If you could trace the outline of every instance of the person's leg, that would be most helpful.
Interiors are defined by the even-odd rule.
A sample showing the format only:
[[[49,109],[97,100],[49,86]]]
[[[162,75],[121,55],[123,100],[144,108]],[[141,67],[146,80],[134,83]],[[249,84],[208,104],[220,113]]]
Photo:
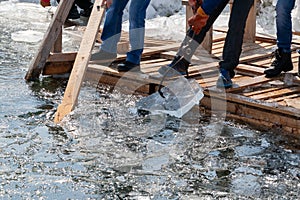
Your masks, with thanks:
[[[129,0],[119,0],[117,1],[113,1],[112,5],[110,6],[106,12],[106,17],[104,23],[103,30],[101,36],[102,43],[98,52],[92,54],[90,60],[93,62],[107,62],[109,63],[113,61],[117,56],[117,45],[120,39],[121,34],[122,22],[123,11],[127,4]]]
[[[75,4],[78,6],[82,9],[80,13],[81,16],[85,17],[89,17],[92,11],[93,5],[93,3],[89,0],[75,0]]]
[[[283,49],[284,52],[290,52],[291,43],[292,39],[292,25],[291,16],[292,8],[293,10],[295,4],[295,0],[278,0],[276,7],[276,18],[277,38],[277,44],[278,48]]]
[[[243,40],[246,23],[249,12],[252,6],[254,1],[252,0],[234,0],[230,16],[229,23],[229,27],[225,40],[225,42],[223,50],[223,60],[219,63],[220,67],[229,71],[233,72],[233,71],[239,63],[239,59],[242,49]]]
[[[130,25],[129,30],[129,39],[131,47],[131,51],[128,52],[126,60],[132,63],[136,64],[140,64],[141,57],[143,50],[144,46],[145,26],[146,11],[148,6],[150,2],[150,0],[140,0],[136,1],[131,1],[129,9],[129,21]]]
[[[183,75],[187,75],[187,70],[190,63],[190,61],[192,57],[199,45],[200,44],[201,44],[205,37],[207,33],[217,18],[228,4],[229,0],[222,0],[221,2],[209,17],[206,24],[202,29],[198,35],[197,36],[191,28],[187,31],[187,32],[186,36],[182,42],[180,47],[176,55],[168,66],[163,66],[159,69],[159,73],[165,75],[168,73],[167,77],[168,76],[174,76],[178,75],[178,73]],[[167,68],[171,67],[175,70],[171,71]]]
[[[177,56],[183,56],[186,61],[190,62],[190,60],[198,47],[203,41],[207,33],[215,21],[222,12],[227,5],[229,1],[230,0],[223,0],[216,8],[213,12],[209,17],[206,24],[202,29],[198,35],[194,34],[194,31],[190,28],[187,32],[187,34],[182,43],[177,53]]]
[[[89,9],[92,5],[93,7],[93,3],[89,0],[75,0],[75,4],[79,6],[79,8],[83,9],[84,10]]]
[[[127,54],[126,60],[124,63],[120,63],[118,66],[118,71],[120,72],[133,71],[139,71],[140,69],[140,62],[144,46],[145,26],[146,10],[150,2],[150,0],[137,0],[135,1],[131,1],[129,9],[129,38],[131,49]]]
[[[112,5],[109,7],[106,13],[106,16],[101,37],[102,42],[103,41],[101,45],[101,49],[107,52],[114,53],[118,52],[117,51],[117,43],[119,42],[121,33],[123,11],[127,4],[129,0],[121,0],[117,1],[113,1]]]
[[[276,17],[277,39],[277,45],[278,49],[275,52],[275,59],[271,65],[271,68],[266,69],[264,72],[268,78],[274,77],[279,75],[283,70],[284,72],[291,71],[293,68],[293,64],[291,58],[291,52],[292,30],[292,23],[291,12],[295,5],[295,0],[278,0],[277,4],[276,5]]]
[[[219,62],[220,70],[219,68],[220,73],[217,81],[216,86],[220,88],[228,88],[232,87],[232,79],[235,75],[234,69],[236,68],[239,62],[239,58],[241,53],[244,35],[244,31],[246,24],[247,18],[252,5],[254,1],[252,0],[234,0],[231,11],[230,15],[229,24],[229,28],[225,40],[223,51],[223,61]]]

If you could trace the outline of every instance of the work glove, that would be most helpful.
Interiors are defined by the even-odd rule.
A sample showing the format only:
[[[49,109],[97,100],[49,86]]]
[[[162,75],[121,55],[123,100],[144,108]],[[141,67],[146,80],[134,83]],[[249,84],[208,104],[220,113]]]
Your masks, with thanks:
[[[51,6],[50,0],[40,0],[40,4],[42,7]]]
[[[101,6],[106,6],[104,7],[109,8],[111,5],[113,1],[114,0],[102,0]]]
[[[188,24],[190,25],[192,29],[195,33],[195,34],[199,34],[202,29],[206,24],[209,17],[203,10],[200,6],[197,10],[197,13],[188,19]]]
[[[202,0],[189,0],[188,2],[191,7],[192,7],[193,13],[194,14],[196,14],[197,10],[201,5],[202,4]]]

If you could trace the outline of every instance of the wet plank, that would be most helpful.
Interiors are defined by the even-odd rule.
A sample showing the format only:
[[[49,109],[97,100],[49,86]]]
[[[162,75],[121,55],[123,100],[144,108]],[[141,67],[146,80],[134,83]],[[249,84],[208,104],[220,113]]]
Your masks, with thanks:
[[[96,0],[86,29],[83,36],[79,50],[77,54],[71,74],[66,88],[62,102],[58,107],[55,117],[54,122],[59,123],[63,119],[65,115],[69,114],[74,108],[77,102],[77,100],[80,90],[84,77],[85,73],[90,57],[91,52],[95,42],[99,29],[99,25],[104,17],[105,9],[101,7],[95,6],[100,4],[100,0]]]

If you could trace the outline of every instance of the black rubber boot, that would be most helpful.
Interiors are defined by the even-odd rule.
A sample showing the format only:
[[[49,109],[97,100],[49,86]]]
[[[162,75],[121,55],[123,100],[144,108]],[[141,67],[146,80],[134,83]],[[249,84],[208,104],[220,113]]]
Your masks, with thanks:
[[[277,76],[283,72],[285,72],[293,70],[293,64],[291,58],[291,52],[283,52],[282,49],[277,49],[275,52],[275,59],[272,63],[271,65],[272,67],[265,70],[264,73],[265,73],[267,78],[269,78]]]
[[[167,77],[172,77],[180,75],[188,76],[188,68],[190,64],[184,57],[177,55],[176,55],[170,64],[166,66],[162,66],[158,71],[161,75],[163,75]]]

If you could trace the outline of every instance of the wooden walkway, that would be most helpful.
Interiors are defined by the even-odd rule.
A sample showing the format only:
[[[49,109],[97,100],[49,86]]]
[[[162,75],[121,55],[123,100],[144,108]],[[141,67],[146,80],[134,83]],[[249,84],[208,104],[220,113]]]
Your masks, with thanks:
[[[213,41],[212,54],[208,54],[200,46],[192,60],[192,65],[189,69],[189,78],[196,79],[203,88],[205,96],[200,102],[200,106],[208,112],[211,108],[212,97],[216,101],[222,101],[226,100],[228,118],[235,119],[261,127],[279,129],[285,132],[300,135],[300,78],[296,75],[298,68],[298,62],[299,56],[295,49],[300,48],[300,41],[293,41],[293,51],[292,55],[294,67],[293,71],[271,79],[265,78],[263,71],[270,66],[272,59],[272,53],[276,47],[276,41],[268,36],[256,35],[256,43],[244,43],[239,65],[236,70],[237,74],[234,79],[234,88],[226,89],[226,95],[214,86],[218,77],[218,62],[222,55],[225,35],[223,30],[214,30],[218,36]],[[123,54],[119,54],[116,62],[109,67],[100,65],[90,64],[88,65],[86,80],[100,82],[106,84],[119,85],[124,92],[126,87],[129,91],[135,90],[147,94],[157,91],[161,79],[158,75],[158,70],[161,66],[169,64],[173,58],[180,44],[172,41],[160,41],[149,38],[146,38],[146,43],[141,66],[142,73],[126,72],[128,73],[118,73],[116,69],[116,65],[127,57]],[[127,37],[124,33],[122,45],[126,46]]]
[[[195,79],[204,89],[205,96],[200,103],[201,110],[209,111],[222,110],[226,107],[226,117],[236,119],[269,129],[273,128],[300,136],[300,79],[296,74],[299,56],[295,50],[300,48],[300,40],[293,41],[293,58],[294,70],[272,79],[265,78],[263,72],[272,62],[271,55],[276,47],[276,42],[273,38],[255,33],[255,19],[256,13],[254,4],[247,21],[245,41],[251,41],[248,43],[244,43],[239,65],[236,70],[237,74],[233,80],[235,85],[234,87],[225,91],[216,88],[215,84],[218,77],[218,63],[222,55],[226,30],[210,30],[204,43],[205,48],[199,48],[192,59],[192,65],[189,69],[189,78]],[[66,20],[68,11],[70,10],[74,0],[68,0],[60,3],[46,33],[38,51],[25,77],[27,81],[38,79],[40,74],[51,75],[71,72],[62,103],[58,107],[54,121],[58,123],[63,117],[71,112],[75,107],[83,80],[94,81],[121,87],[122,91],[126,92],[126,88],[131,93],[136,91],[148,94],[156,92],[162,80],[157,71],[161,66],[169,64],[181,44],[171,41],[161,41],[146,37],[145,48],[141,64],[142,73],[118,73],[116,69],[117,63],[122,61],[126,58],[124,54],[128,48],[128,37],[124,32],[119,47],[120,54],[116,62],[110,67],[101,65],[89,64],[90,53],[94,47],[94,43],[99,32],[99,26],[104,16],[105,10],[101,5],[101,0],[95,0],[93,9],[78,51],[66,53],[62,51],[62,25]],[[187,18],[191,13],[191,8],[187,5],[187,1],[183,0],[183,4],[187,6]]]

